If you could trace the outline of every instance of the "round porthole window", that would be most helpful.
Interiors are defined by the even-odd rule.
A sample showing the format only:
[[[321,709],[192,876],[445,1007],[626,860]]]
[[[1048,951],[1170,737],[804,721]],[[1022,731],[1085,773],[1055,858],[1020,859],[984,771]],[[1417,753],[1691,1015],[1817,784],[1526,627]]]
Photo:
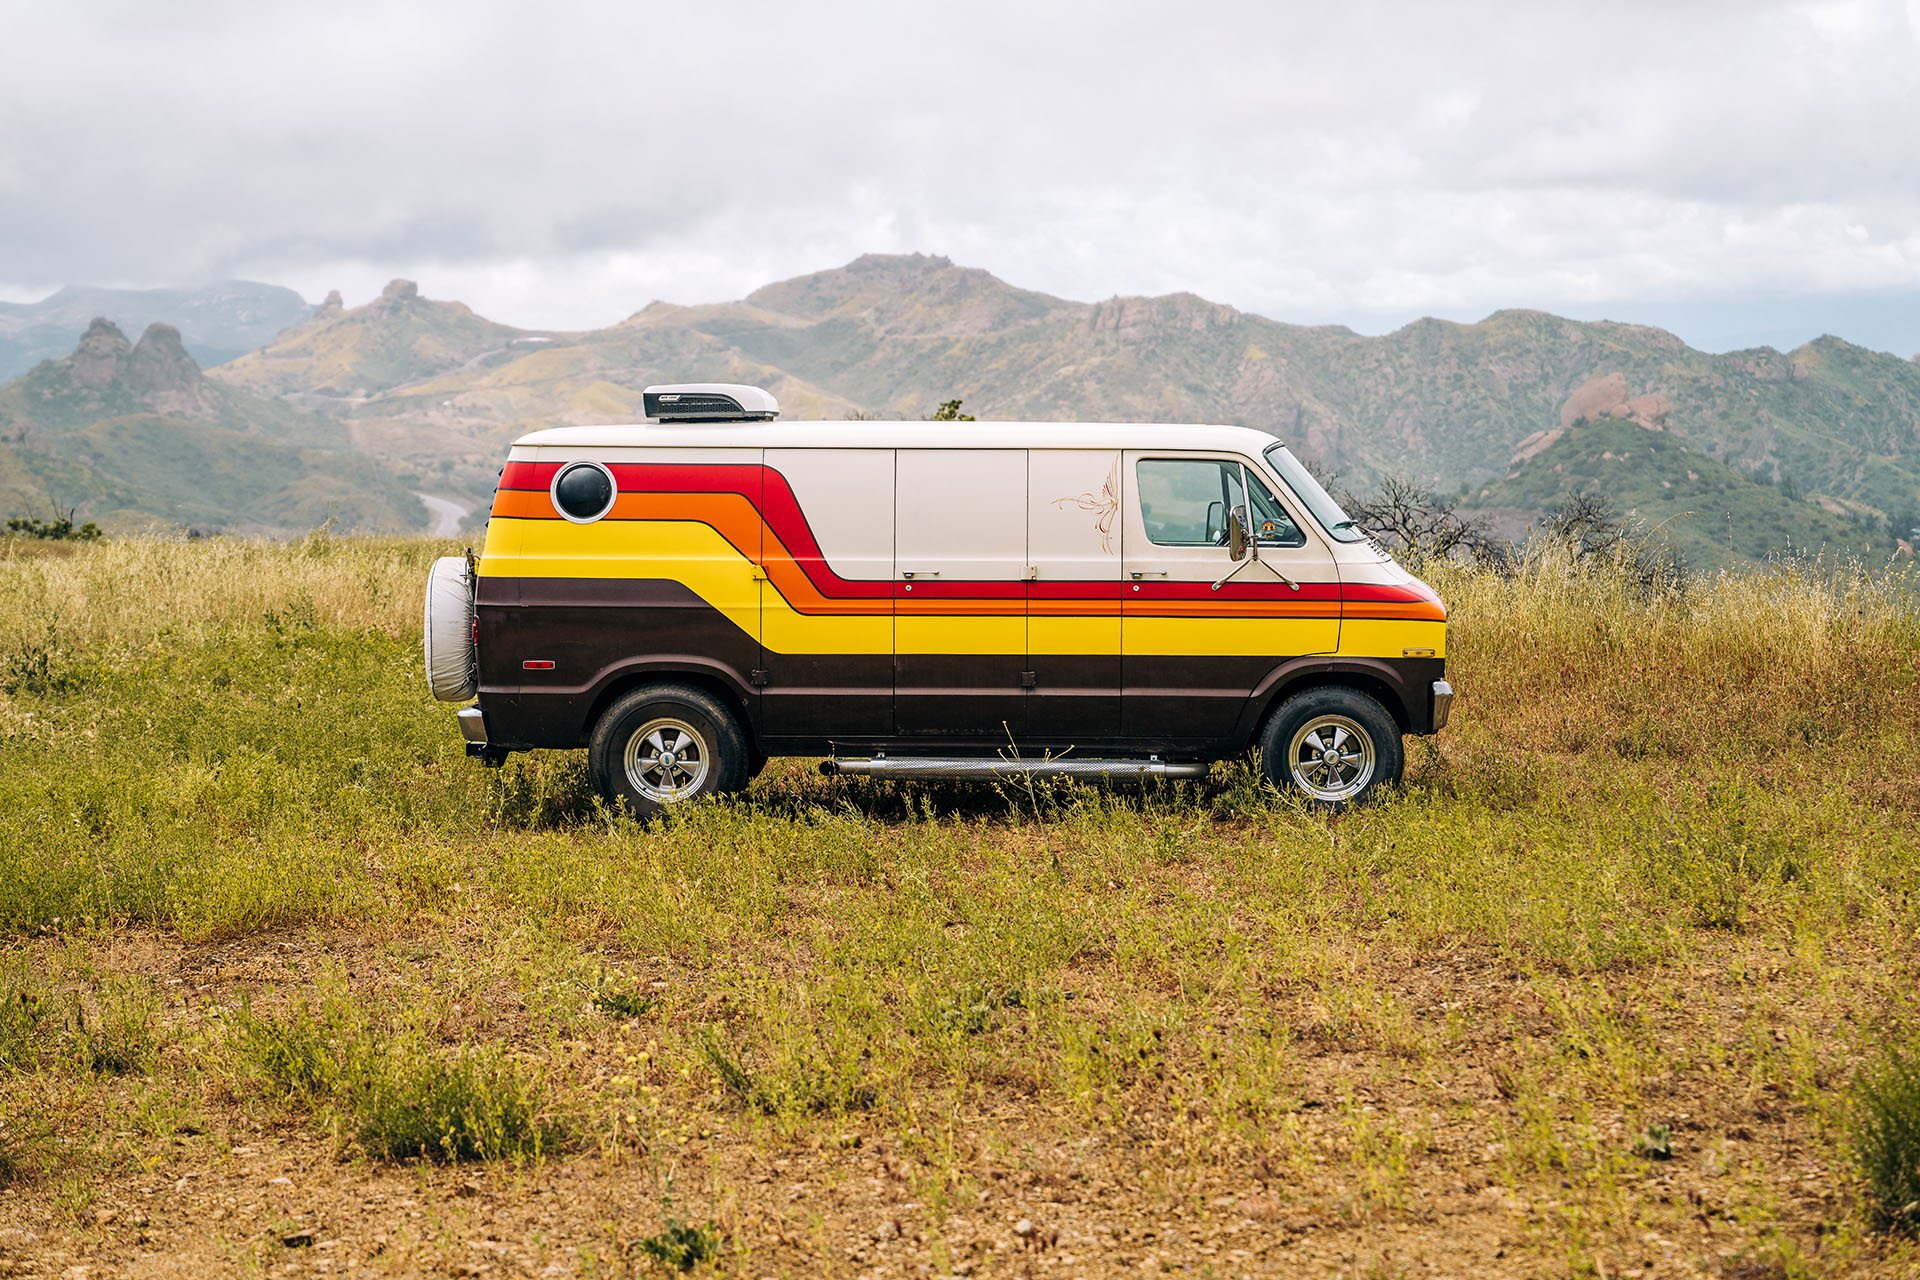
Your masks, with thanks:
[[[602,464],[590,462],[575,462],[560,468],[552,482],[551,497],[556,510],[567,520],[577,523],[588,523],[598,520],[609,512],[616,497],[616,485],[611,472]]]

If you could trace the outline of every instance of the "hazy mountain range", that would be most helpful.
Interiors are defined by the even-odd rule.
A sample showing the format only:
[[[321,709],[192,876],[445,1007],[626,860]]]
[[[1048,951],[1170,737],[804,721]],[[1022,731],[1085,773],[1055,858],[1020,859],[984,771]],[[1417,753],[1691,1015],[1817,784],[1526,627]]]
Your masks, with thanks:
[[[763,384],[780,397],[785,420],[865,413],[916,418],[954,396],[982,418],[1233,421],[1275,432],[1358,490],[1392,472],[1521,516],[1579,486],[1606,488],[1653,523],[1671,523],[1697,561],[1734,561],[1794,544],[1888,550],[1887,526],[1920,522],[1920,364],[1824,338],[1793,351],[1698,352],[1660,329],[1505,310],[1471,326],[1427,319],[1381,337],[1280,323],[1186,294],[1080,303],[1031,292],[936,257],[867,255],[843,267],[770,285],[737,302],[687,306],[656,302],[608,329],[564,333],[514,329],[396,281],[373,303],[346,310],[336,296],[202,379],[239,400],[143,406],[146,416],[221,430],[308,454],[315,485],[291,482],[274,493],[342,490],[346,460],[373,460],[379,480],[353,489],[352,523],[419,528],[426,514],[392,498],[410,488],[482,505],[508,439],[541,425],[635,420],[645,384],[715,379]],[[1,466],[38,475],[21,457],[81,461],[65,441],[89,410],[46,390],[63,376],[55,360],[0,393]],[[268,295],[237,292],[229,312],[204,301],[195,313],[208,335],[238,333]],[[134,511],[181,519],[126,492],[110,510],[77,476],[54,498],[124,520]],[[259,497],[247,522],[296,527],[310,503]],[[129,402],[101,400],[98,412],[124,418]],[[26,488],[6,488],[0,499],[20,506]]]

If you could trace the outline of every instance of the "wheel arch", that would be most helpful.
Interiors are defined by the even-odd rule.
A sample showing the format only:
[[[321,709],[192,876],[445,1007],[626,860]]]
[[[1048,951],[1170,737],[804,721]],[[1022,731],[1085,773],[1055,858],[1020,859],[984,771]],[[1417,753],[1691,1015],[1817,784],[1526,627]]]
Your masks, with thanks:
[[[759,750],[756,720],[748,704],[748,697],[725,669],[688,661],[654,661],[627,666],[605,680],[590,699],[580,732],[584,742],[610,706],[630,691],[651,684],[682,684],[694,687],[713,696],[732,713],[752,749]]]
[[[1242,750],[1252,745],[1278,707],[1296,694],[1318,687],[1349,687],[1378,700],[1403,735],[1416,731],[1399,674],[1386,664],[1360,659],[1320,659],[1300,659],[1276,667],[1256,688],[1236,732]]]

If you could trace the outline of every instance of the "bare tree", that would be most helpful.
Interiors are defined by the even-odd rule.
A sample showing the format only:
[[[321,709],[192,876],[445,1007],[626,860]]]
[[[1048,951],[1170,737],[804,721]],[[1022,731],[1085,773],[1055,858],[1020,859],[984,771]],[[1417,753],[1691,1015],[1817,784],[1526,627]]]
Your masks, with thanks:
[[[1504,563],[1512,554],[1508,545],[1493,534],[1483,517],[1465,515],[1459,511],[1457,499],[1443,496],[1405,477],[1387,476],[1367,499],[1362,500],[1347,492],[1341,502],[1356,525],[1393,554],[1415,561],[1427,559],[1469,559],[1480,562]]]

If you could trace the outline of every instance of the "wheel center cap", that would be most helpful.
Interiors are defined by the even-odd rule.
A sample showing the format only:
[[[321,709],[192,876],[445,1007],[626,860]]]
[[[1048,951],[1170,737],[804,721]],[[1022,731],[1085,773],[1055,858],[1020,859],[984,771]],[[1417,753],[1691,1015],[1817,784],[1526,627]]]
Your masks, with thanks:
[[[676,758],[673,752],[668,751],[662,754],[660,763],[669,768],[674,766],[676,762]]]
[[[1339,758],[1338,753],[1330,749],[1322,751],[1321,756],[1322,762],[1330,765],[1336,762]]]

